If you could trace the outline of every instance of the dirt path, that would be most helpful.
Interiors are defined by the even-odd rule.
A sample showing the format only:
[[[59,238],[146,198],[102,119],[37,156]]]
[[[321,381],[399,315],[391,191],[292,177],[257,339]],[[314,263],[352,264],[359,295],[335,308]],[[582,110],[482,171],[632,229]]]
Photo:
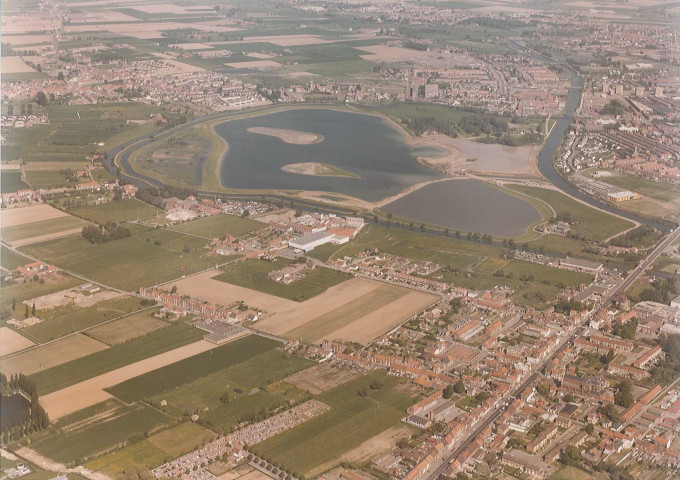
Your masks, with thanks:
[[[131,364],[41,397],[40,402],[52,421],[74,412],[112,398],[104,389],[151,371],[201,353],[216,347],[216,345],[201,339],[200,341]]]
[[[90,480],[112,480],[111,477],[99,472],[94,472],[81,466],[78,466],[74,468],[69,468],[65,465],[46,458],[35,451],[27,447],[23,447],[15,451],[17,455],[46,470],[59,473],[74,473],[82,476]]]

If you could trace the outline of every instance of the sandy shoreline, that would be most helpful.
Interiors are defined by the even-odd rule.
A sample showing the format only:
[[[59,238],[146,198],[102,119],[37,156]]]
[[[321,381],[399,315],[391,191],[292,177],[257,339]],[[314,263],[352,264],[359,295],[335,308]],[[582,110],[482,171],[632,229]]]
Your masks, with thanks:
[[[251,127],[246,130],[251,133],[272,136],[280,139],[286,143],[293,144],[304,145],[316,143],[323,141],[323,136],[315,133],[284,129],[261,127]]]
[[[304,162],[302,163],[298,163],[285,165],[280,169],[286,172],[311,176],[337,177],[354,178],[358,178],[358,176],[349,172],[347,172],[339,168],[321,163],[313,162]]]

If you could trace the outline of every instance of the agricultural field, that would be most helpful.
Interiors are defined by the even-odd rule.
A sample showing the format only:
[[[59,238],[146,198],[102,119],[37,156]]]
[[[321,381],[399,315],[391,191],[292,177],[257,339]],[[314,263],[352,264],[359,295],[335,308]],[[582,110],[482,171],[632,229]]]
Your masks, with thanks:
[[[49,105],[44,108],[50,119],[50,124],[40,124],[27,128],[12,129],[6,138],[5,146],[19,148],[21,158],[29,163],[49,161],[84,162],[86,156],[104,152],[125,141],[135,138],[148,132],[148,126],[125,123],[129,120],[148,119],[150,114],[160,113],[160,108],[134,103],[117,104],[69,105]],[[104,146],[99,146],[99,142],[105,142]]]
[[[307,474],[322,465],[329,465],[342,454],[358,446],[370,438],[400,423],[405,411],[413,402],[409,389],[400,379],[386,375],[384,371],[375,371],[351,381],[317,396],[316,398],[332,407],[330,411],[299,426],[258,444],[252,447],[255,453],[272,460],[277,464],[300,474]],[[371,389],[370,384],[376,381],[383,383],[381,389]],[[361,397],[356,392],[366,389],[367,396]]]
[[[140,286],[149,286],[168,281],[192,273],[214,267],[214,257],[209,256],[203,248],[205,241],[201,238],[161,229],[140,231],[130,237],[97,245],[92,244],[79,236],[68,237],[25,247],[25,251],[33,256],[51,261],[57,266],[71,270],[96,281],[118,288],[135,292]]]
[[[71,216],[62,216],[62,217],[39,221],[11,227],[2,228],[2,234],[3,240],[13,246],[21,246],[46,240],[50,238],[57,238],[61,236],[72,235],[80,232],[87,223],[79,218]]]
[[[228,431],[242,416],[282,405],[289,400],[305,398],[305,393],[284,381],[289,376],[314,364],[310,361],[294,355],[285,355],[275,350],[270,350],[235,364],[176,388],[152,396],[146,400],[157,406],[163,399],[169,404],[161,409],[174,416],[180,416],[187,412],[198,412],[204,421],[223,432]]]
[[[118,222],[116,223],[131,221],[141,220],[159,215],[164,216],[164,212],[156,207],[147,204],[135,199],[123,199],[121,200],[105,203],[98,205],[92,205],[81,207],[77,207],[69,209],[69,213],[96,223],[102,225],[109,221]]]
[[[4,246],[2,246],[0,252],[0,263],[3,269],[10,270],[14,270],[18,267],[26,264],[31,262],[31,260],[15,252]]]
[[[95,325],[132,312],[141,308],[140,299],[126,295],[99,303],[92,306],[83,308],[70,307],[60,310],[61,314],[25,328],[23,330],[27,335],[41,343],[56,339],[75,332],[80,331]],[[41,316],[40,312],[36,312],[39,318]]]
[[[81,334],[69,336],[52,343],[24,352],[0,360],[0,370],[7,375],[18,373],[22,373],[30,375],[40,371],[54,367],[108,348],[107,345]]]
[[[131,379],[107,389],[109,393],[128,403],[136,401],[182,386],[202,377],[216,372],[226,367],[246,361],[254,356],[273,349],[281,344],[279,342],[255,335],[245,337],[214,348],[208,351],[171,364]]]
[[[224,238],[225,234],[229,234],[236,237],[239,237],[249,233],[266,227],[266,224],[253,220],[236,216],[223,214],[218,214],[193,220],[169,227],[172,230],[188,234],[200,236],[208,240],[215,238]]]
[[[30,446],[40,453],[54,460],[68,464],[72,464],[100,453],[129,440],[134,434],[144,434],[172,422],[171,418],[156,410],[145,405],[126,406],[113,402],[106,402],[61,419],[55,424],[55,428],[50,430],[44,438],[38,437]]]
[[[510,189],[529,195],[544,201],[551,205],[558,217],[562,214],[571,216],[572,230],[589,240],[602,241],[634,226],[632,222],[609,214],[591,207],[585,204],[575,200],[556,190],[517,185],[510,185]]]
[[[152,315],[160,310],[155,308],[140,311],[120,319],[86,330],[86,335],[111,346],[120,344],[146,335],[170,326],[168,322],[158,319]]]
[[[195,328],[178,324],[136,339],[109,348],[56,366],[31,375],[41,395],[45,395],[119,368],[189,344],[200,340],[205,333]]]
[[[224,273],[214,278],[217,280],[298,302],[302,302],[324,292],[330,287],[341,283],[352,277],[348,274],[324,268],[317,268],[305,271],[305,277],[290,284],[285,284],[277,282],[267,277],[268,273],[285,267],[294,261],[280,258],[274,261],[269,261],[254,259],[223,266]]]
[[[3,340],[0,343],[0,356],[3,356],[18,352],[35,344],[32,341],[7,327],[0,327],[0,338]]]
[[[112,476],[120,475],[125,469],[131,465],[138,465],[146,469],[152,469],[170,459],[166,453],[151,443],[149,439],[145,439],[134,443],[130,443],[121,449],[114,452],[103,455],[85,464],[86,468]]]

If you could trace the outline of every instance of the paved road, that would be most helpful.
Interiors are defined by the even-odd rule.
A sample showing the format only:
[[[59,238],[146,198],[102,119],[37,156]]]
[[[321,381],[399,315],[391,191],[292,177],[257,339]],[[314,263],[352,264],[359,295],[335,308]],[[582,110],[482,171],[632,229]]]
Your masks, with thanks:
[[[545,360],[533,369],[533,373],[522,383],[499,401],[499,405],[492,409],[483,417],[475,423],[470,433],[461,441],[453,445],[453,449],[448,450],[450,453],[442,458],[427,472],[423,478],[431,480],[437,479],[446,469],[452,461],[456,458],[490,425],[507,410],[507,404],[511,396],[516,397],[528,386],[535,382],[539,377],[541,371],[562,351],[573,343],[574,339],[584,331],[584,326],[579,326],[559,343],[555,351]],[[600,306],[593,311],[588,317],[598,314],[601,310],[607,308],[611,301],[620,293],[626,290],[646,269],[650,267],[659,255],[680,236],[680,227],[664,238],[662,242],[654,248],[638,267],[629,272],[628,276],[604,298]]]

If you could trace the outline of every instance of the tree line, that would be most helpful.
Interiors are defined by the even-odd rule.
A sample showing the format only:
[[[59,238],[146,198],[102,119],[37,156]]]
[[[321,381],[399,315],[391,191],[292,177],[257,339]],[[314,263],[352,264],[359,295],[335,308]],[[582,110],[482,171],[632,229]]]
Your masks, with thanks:
[[[13,394],[19,393],[24,395],[30,399],[30,405],[26,408],[14,409],[2,409],[1,421],[2,439],[3,444],[7,444],[11,441],[18,440],[25,436],[42,430],[48,427],[50,423],[47,414],[40,404],[38,398],[37,386],[25,375],[21,373],[17,374],[13,374],[8,378],[4,373],[0,373],[0,390],[3,398]]]

